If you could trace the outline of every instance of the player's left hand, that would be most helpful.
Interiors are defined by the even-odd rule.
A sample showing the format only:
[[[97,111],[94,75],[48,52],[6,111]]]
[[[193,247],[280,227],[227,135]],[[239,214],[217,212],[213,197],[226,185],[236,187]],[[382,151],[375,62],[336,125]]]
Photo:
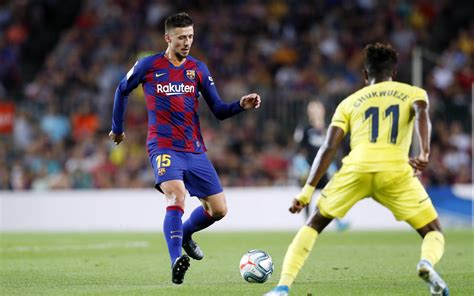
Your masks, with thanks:
[[[241,97],[240,102],[240,106],[245,110],[251,109],[254,108],[259,108],[261,103],[261,99],[259,95],[255,93],[252,93]]]
[[[413,167],[414,171],[414,175],[416,176],[420,175],[422,171],[426,168],[428,164],[428,160],[429,156],[427,154],[421,153],[420,154],[418,157],[414,157],[409,159],[409,164]]]

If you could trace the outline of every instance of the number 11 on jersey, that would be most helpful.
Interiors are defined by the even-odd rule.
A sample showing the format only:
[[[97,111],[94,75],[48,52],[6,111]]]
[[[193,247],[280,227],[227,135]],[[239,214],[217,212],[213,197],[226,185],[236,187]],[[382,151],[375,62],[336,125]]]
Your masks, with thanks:
[[[391,121],[390,136],[389,142],[392,144],[396,144],[397,140],[398,133],[399,113],[399,105],[391,105],[385,110],[384,115],[384,120],[390,117]],[[369,107],[365,112],[365,120],[370,119],[371,121],[370,130],[371,128],[370,137],[370,142],[374,143],[378,141],[377,140],[379,133],[379,107]]]

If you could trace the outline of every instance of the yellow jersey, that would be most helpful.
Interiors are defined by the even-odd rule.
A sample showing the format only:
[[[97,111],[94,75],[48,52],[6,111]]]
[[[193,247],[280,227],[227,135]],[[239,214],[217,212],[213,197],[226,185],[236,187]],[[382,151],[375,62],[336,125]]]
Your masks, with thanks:
[[[412,138],[414,119],[414,114],[412,106],[414,102],[420,100],[428,103],[428,97],[426,91],[420,88],[399,82],[386,81],[364,87],[343,100],[338,106],[332,118],[331,125],[339,127],[344,130],[345,135],[350,132],[350,140],[351,152],[343,159],[343,163],[349,170],[361,172],[395,171],[406,169],[408,163],[408,156]]]

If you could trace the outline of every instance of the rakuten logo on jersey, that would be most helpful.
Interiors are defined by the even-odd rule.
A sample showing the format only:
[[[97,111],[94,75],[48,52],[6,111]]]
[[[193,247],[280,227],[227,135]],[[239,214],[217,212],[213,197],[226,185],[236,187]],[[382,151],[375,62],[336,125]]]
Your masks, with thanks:
[[[183,83],[177,84],[167,83],[169,84],[157,84],[157,93],[161,95],[165,95],[169,96],[176,95],[181,95],[185,94],[194,93],[195,89],[194,85],[187,85]]]

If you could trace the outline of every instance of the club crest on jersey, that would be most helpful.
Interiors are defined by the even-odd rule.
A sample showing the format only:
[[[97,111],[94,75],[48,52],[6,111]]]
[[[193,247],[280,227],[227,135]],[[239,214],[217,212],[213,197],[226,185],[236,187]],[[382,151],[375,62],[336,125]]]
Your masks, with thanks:
[[[195,78],[195,70],[186,70],[186,75],[189,79],[194,80]]]
[[[166,168],[159,168],[158,173],[159,176],[163,176],[166,172]]]

